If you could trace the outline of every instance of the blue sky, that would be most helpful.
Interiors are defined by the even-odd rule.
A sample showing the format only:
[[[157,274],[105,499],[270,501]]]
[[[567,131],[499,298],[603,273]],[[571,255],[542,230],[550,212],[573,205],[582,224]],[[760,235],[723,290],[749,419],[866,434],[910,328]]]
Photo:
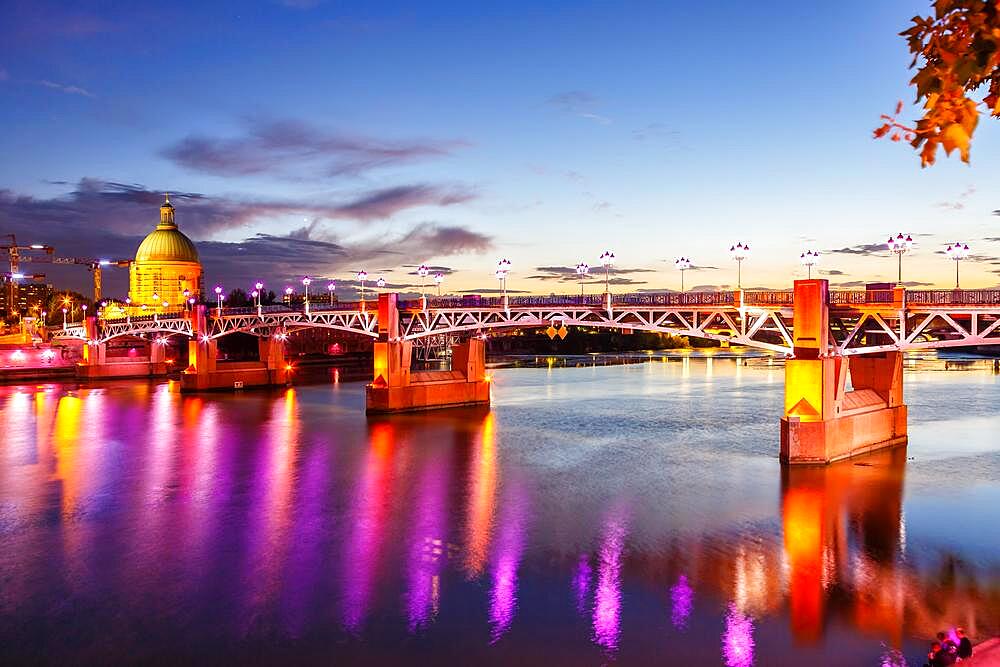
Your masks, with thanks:
[[[895,260],[869,245],[899,231],[915,234],[919,248],[905,260],[904,280],[948,287],[954,267],[937,252],[955,238],[970,243],[975,256],[962,267],[966,286],[996,286],[1000,269],[996,184],[1000,179],[1000,123],[984,119],[974,141],[971,167],[951,157],[924,171],[909,147],[871,139],[879,114],[912,97],[905,43],[895,34],[930,3],[913,1],[813,3],[355,3],[308,1],[245,3],[46,3],[13,1],[0,9],[0,232],[55,245],[60,255],[128,255],[156,221],[161,191],[173,191],[179,225],[199,243],[209,279],[236,288],[260,276],[276,288],[305,273],[347,279],[360,268],[400,286],[413,284],[412,266],[424,262],[449,270],[445,286],[454,291],[495,289],[492,273],[500,256],[513,261],[510,289],[544,293],[576,290],[568,269],[611,248],[619,258],[618,290],[677,288],[674,257],[689,254],[700,269],[688,274],[687,285],[732,286],[736,274],[726,249],[738,239],[751,243],[753,254],[744,264],[744,286],[784,287],[803,271],[796,260],[803,249],[816,248],[832,282],[846,284],[894,278]],[[59,277],[86,285],[86,275]]]

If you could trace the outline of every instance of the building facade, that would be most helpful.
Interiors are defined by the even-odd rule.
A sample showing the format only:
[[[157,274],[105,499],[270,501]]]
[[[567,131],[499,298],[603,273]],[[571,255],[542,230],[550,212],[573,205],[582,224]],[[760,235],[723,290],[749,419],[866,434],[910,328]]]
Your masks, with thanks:
[[[145,312],[163,311],[165,302],[170,307],[182,306],[186,298],[200,299],[203,293],[203,275],[198,253],[193,242],[177,228],[174,209],[167,196],[164,203],[160,208],[160,220],[155,230],[148,235],[139,246],[134,261],[130,267],[130,282],[129,295],[132,307],[137,310],[146,305]]]

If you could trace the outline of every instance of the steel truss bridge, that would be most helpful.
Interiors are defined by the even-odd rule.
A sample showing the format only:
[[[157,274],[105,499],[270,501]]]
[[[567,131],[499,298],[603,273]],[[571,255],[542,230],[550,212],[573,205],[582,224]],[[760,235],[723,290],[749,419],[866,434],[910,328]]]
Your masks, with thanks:
[[[518,329],[581,327],[651,332],[715,340],[791,355],[794,308],[792,291],[731,291],[727,292],[646,293],[546,296],[431,298],[399,302],[400,338],[421,347],[439,346],[460,336],[483,335]],[[1000,290],[897,290],[830,291],[828,302],[830,318],[830,354],[852,355],[895,350],[910,350],[1000,344]],[[372,301],[251,308],[207,308],[207,330],[199,334],[209,341],[239,332],[259,336],[279,336],[307,328],[320,328],[378,338],[378,303]],[[97,336],[88,342],[100,344],[125,336],[165,337],[194,334],[192,313],[175,310],[152,315],[95,320]],[[88,339],[83,325],[53,329],[53,337]]]

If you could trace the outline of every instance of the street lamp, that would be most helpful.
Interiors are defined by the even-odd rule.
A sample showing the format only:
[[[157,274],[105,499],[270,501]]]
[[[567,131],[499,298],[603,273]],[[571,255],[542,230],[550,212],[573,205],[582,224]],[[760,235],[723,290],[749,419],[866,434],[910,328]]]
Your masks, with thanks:
[[[85,303],[81,305],[82,313],[82,321],[86,321],[86,314],[88,307]]]
[[[434,281],[437,287],[437,294],[439,298],[441,295],[441,285],[444,278],[443,274],[439,272],[434,275]]]
[[[191,293],[189,289],[185,289],[183,292],[183,297],[184,309],[187,311],[192,309],[190,304],[191,300],[190,297]]]
[[[307,275],[301,281],[304,288],[304,309],[307,317],[309,313],[309,285],[311,284],[311,280]]]
[[[336,286],[335,281],[331,280],[327,285],[327,289],[329,294],[330,305],[333,306],[335,297],[335,290]]]
[[[290,308],[292,299],[293,289],[291,286],[286,286],[284,293],[285,293],[285,301]]]
[[[684,272],[692,266],[690,258],[685,256],[676,258],[675,262],[675,266],[681,273],[681,292],[685,292],[684,279]]]
[[[504,287],[505,274],[501,269],[497,269],[495,273],[495,277],[497,278],[498,282],[498,287],[504,296],[506,296],[506,293]]]
[[[426,265],[422,264],[418,268],[417,272],[421,279],[421,297],[424,302],[426,298],[425,289],[425,281],[426,277],[429,273],[429,269]]]
[[[590,267],[585,263],[581,262],[576,267],[576,272],[580,279],[581,299],[583,298],[584,294],[584,279],[588,276]]]
[[[361,301],[363,305],[365,301],[365,282],[368,275],[366,271],[362,270],[356,274],[356,279],[360,282],[361,294]]]
[[[609,292],[609,278],[610,270],[613,266],[615,260],[615,256],[613,252],[609,250],[605,250],[599,258],[605,270],[606,285],[605,286],[605,293]]]
[[[217,314],[221,317],[222,309],[222,305],[224,298],[222,293],[223,289],[220,285],[214,286],[214,291],[217,297]]]
[[[62,310],[63,318],[63,329],[65,330],[67,327],[67,316],[68,308],[64,307],[60,310]]]
[[[730,251],[731,257],[738,263],[738,272],[737,289],[741,289],[741,268],[742,262],[749,254],[750,249],[748,244],[744,244],[738,241],[735,245],[731,246]]]
[[[254,286],[256,293],[256,305],[259,312],[262,304],[262,292],[264,285],[261,281],[257,281]]]
[[[385,278],[381,276],[377,279],[376,284],[377,288],[381,289],[385,288],[386,284]]]
[[[902,287],[901,270],[902,255],[911,250],[913,246],[913,238],[909,235],[904,236],[901,232],[895,237],[890,236],[887,242],[888,249],[893,253],[897,254],[898,260],[898,269],[897,284]]]
[[[970,250],[969,245],[956,242],[955,244],[949,245],[945,251],[949,258],[955,261],[956,279],[955,289],[959,289],[959,265],[960,261],[965,259],[969,256]]]
[[[807,250],[800,255],[800,262],[807,267],[807,279],[811,279],[811,268],[819,262],[819,255],[818,251],[811,250]]]
[[[505,298],[506,296],[506,279],[512,265],[509,259],[503,258],[498,263],[497,276],[498,274],[501,284],[501,290]]]

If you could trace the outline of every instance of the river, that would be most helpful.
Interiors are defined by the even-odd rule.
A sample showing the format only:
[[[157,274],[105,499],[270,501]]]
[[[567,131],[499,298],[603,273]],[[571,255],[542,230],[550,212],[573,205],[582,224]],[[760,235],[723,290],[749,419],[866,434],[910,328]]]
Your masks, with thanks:
[[[909,446],[823,468],[784,469],[777,460],[783,367],[766,359],[691,358],[679,353],[628,365],[557,364],[494,371],[492,410],[458,410],[367,419],[361,383],[308,384],[283,390],[181,396],[171,383],[128,382],[111,385],[40,384],[0,386],[0,663],[279,662],[286,664],[459,664],[882,665],[899,649],[910,665],[920,665],[931,634],[957,624],[979,639],[1000,633],[1000,377],[983,361],[908,360],[905,388],[910,417]]]

